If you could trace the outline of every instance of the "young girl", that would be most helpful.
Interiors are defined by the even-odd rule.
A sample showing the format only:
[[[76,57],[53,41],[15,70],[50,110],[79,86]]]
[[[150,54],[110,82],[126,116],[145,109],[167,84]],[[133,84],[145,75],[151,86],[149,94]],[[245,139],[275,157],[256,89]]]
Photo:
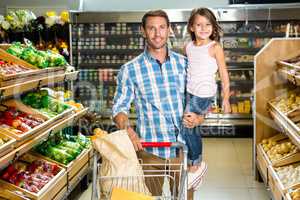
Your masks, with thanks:
[[[221,30],[212,11],[206,8],[193,9],[189,19],[187,28],[192,40],[185,47],[185,51],[189,63],[187,77],[187,88],[186,107],[184,117],[184,122],[185,126],[182,131],[182,135],[188,147],[188,161],[189,165],[188,182],[188,187],[196,189],[198,188],[207,169],[207,165],[202,160],[202,147],[201,130],[198,128],[188,128],[190,127],[187,122],[192,117],[194,113],[198,115],[197,120],[203,123],[205,115],[210,107],[217,90],[217,86],[215,78],[215,75],[218,70],[222,82],[223,100],[222,106],[225,113],[229,113],[230,111],[229,95],[230,91],[228,73],[225,62],[223,49],[219,43]]]

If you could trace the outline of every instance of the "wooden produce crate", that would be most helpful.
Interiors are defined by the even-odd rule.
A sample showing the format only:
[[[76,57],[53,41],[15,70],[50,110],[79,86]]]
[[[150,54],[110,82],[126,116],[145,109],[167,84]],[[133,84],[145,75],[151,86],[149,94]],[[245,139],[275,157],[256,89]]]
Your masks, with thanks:
[[[278,61],[276,62],[279,68],[290,69],[298,71],[300,71],[300,61],[299,63],[300,54],[300,50],[296,50],[298,51],[290,52],[289,51],[289,56],[286,56],[286,58]],[[296,57],[297,58],[298,56],[298,59],[296,60],[299,60],[298,63],[297,65],[295,61],[293,63],[293,59],[294,61]]]
[[[74,177],[69,181],[68,186],[68,191],[72,191],[82,179],[84,176],[88,174],[90,168],[89,163],[85,163],[85,165],[83,165]]]
[[[36,152],[32,152],[32,154],[45,160],[47,160],[53,163],[55,163],[61,166],[65,169],[67,173],[68,181],[72,181],[71,180],[83,167],[83,166],[89,162],[89,155],[90,149],[84,149],[76,158],[76,159],[69,163],[70,164],[65,165],[40,154]]]
[[[263,149],[261,144],[258,144],[257,147],[256,151],[257,161],[257,165],[261,175],[266,185],[268,185],[268,166],[271,165],[271,162],[267,155]]]
[[[53,200],[57,200],[66,199],[64,198],[67,193],[68,189],[67,185],[65,186],[61,189],[61,190],[53,199]]]
[[[299,200],[300,198],[300,188],[296,188],[298,189],[293,189],[288,191],[285,197],[285,200]]]
[[[46,120],[44,123],[36,127],[30,131],[24,134],[18,135],[15,137],[16,134],[15,133],[11,134],[11,132],[8,132],[8,134],[10,134],[15,138],[18,140],[22,140],[29,135],[31,135],[44,128],[50,124],[53,123],[58,120],[63,118],[68,115],[69,115],[73,112],[74,108],[68,105],[66,106],[70,107],[63,112],[55,116],[50,118],[38,110],[31,107],[18,100],[10,100],[6,102],[4,102],[4,105],[8,106],[12,106],[17,108],[22,111],[26,113],[38,116]],[[53,101],[57,101],[59,100],[53,99]],[[63,104],[65,103],[61,102],[59,103]]]
[[[265,152],[261,143],[259,144],[258,144],[256,148],[257,164],[258,168],[260,171],[261,175],[264,180],[265,184],[268,185],[268,169],[269,165],[272,165],[272,163],[267,154],[267,152]],[[270,138],[268,138],[268,140],[277,141],[275,142],[281,141],[286,139],[287,137],[286,135],[279,133],[281,134],[277,134]]]
[[[9,199],[18,200],[28,200],[28,199],[24,194],[24,196],[21,194],[17,192],[19,191],[11,191],[7,189],[0,187],[0,200],[5,200]]]
[[[27,197],[34,200],[50,200],[55,199],[55,198],[61,191],[65,186],[66,188],[67,180],[67,175],[65,170],[64,168],[59,166],[60,170],[60,172],[54,177],[37,193],[31,192],[17,186],[13,184],[7,182],[0,179],[0,184],[1,184],[3,188],[13,191],[18,191],[23,194]],[[30,154],[26,154],[20,158],[20,160],[24,159],[27,162],[31,160],[42,159]],[[44,161],[49,162],[49,161],[44,160]]]
[[[11,136],[4,134],[0,129],[0,138],[4,138],[4,137],[9,139],[9,141],[4,144],[0,146],[0,157],[10,152],[14,149],[14,144],[15,146],[16,140],[12,137]]]
[[[0,59],[1,59],[5,61],[12,62],[16,64],[21,65],[26,68],[31,69],[31,70],[24,72],[11,75],[0,74],[0,87],[17,84],[26,81],[33,80],[37,78],[48,77],[46,76],[52,75],[61,74],[65,72],[65,67],[53,67],[44,69],[40,69],[37,67],[17,57],[6,52],[4,49],[6,49],[6,46],[0,45]]]
[[[271,189],[274,199],[275,200],[281,200],[285,198],[286,194],[290,188],[291,189],[297,188],[300,186],[300,182],[292,185],[286,186],[283,185],[276,171],[276,167],[275,169],[272,165],[270,165],[268,170],[269,172],[268,178],[269,188]],[[300,164],[299,161],[299,157],[298,159],[290,160],[290,162],[299,162],[291,165],[297,166]]]
[[[8,130],[0,127],[0,131],[1,131],[10,136],[14,138],[18,141],[22,141],[24,140],[38,131],[42,129],[49,124],[50,121],[49,121],[48,117],[44,115],[25,105],[21,102],[13,99],[2,103],[6,106],[11,106],[16,108],[16,109],[28,114],[41,118],[47,121],[35,127],[29,131],[22,134],[18,134]]]
[[[296,149],[293,150],[284,156],[276,160],[273,160],[269,158],[269,159],[274,167],[279,166],[285,165],[283,164],[285,163],[290,163],[289,159],[295,159],[299,157],[300,159],[300,151],[296,145]],[[278,145],[282,145],[280,144],[288,142],[292,143],[293,142],[288,139],[284,140],[282,140],[277,142]],[[267,155],[267,152],[266,153]]]
[[[65,104],[65,103],[55,99],[51,97],[48,97],[52,99],[52,101],[55,101],[60,103],[61,104],[68,106],[69,108],[64,111],[61,113],[53,117],[49,118],[49,123],[51,123],[57,121],[59,119],[61,119],[66,116],[71,114],[75,109],[75,108],[69,105]],[[37,109],[32,108],[29,106],[30,108],[34,110],[38,113],[42,114],[43,116],[43,113]],[[28,105],[26,105],[21,102],[19,103],[21,103],[26,106]]]

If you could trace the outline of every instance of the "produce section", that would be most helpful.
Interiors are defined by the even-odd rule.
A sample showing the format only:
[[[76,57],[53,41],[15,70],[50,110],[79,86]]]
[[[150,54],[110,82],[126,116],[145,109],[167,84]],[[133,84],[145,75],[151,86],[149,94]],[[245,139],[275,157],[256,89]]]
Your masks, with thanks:
[[[31,115],[27,113],[25,113],[19,110],[14,107],[6,107],[8,108],[4,111],[0,112],[0,128],[4,129],[8,131],[11,131],[16,134],[22,134],[27,132],[40,125],[46,121],[45,118],[39,118],[41,117]]]
[[[87,11],[94,3],[82,1],[78,11],[70,11],[70,20],[68,11],[49,11],[38,17],[30,11],[16,9],[8,5],[0,15],[0,46],[0,200],[8,199],[19,200],[54,200],[75,199],[89,183],[92,166],[96,169],[103,159],[93,163],[94,153],[90,140],[94,135],[102,136],[117,130],[111,116],[118,71],[121,66],[143,52],[147,44],[140,28],[142,16],[146,11],[99,11],[93,7],[93,12]],[[223,47],[230,80],[230,97],[231,113],[225,114],[222,110],[222,86],[220,78],[216,74],[217,94],[202,126],[199,126],[202,136],[213,137],[203,139],[206,158],[216,152],[223,155],[215,163],[219,168],[210,168],[209,173],[218,174],[218,186],[226,188],[232,181],[239,189],[244,186],[229,177],[230,183],[226,179],[232,170],[234,175],[239,171],[231,166],[243,166],[241,176],[246,176],[246,181],[241,177],[247,186],[255,184],[255,188],[243,192],[242,197],[232,192],[234,197],[227,195],[228,190],[223,190],[219,196],[214,188],[210,188],[219,198],[225,196],[230,199],[260,199],[285,200],[300,199],[300,89],[300,39],[273,39],[291,36],[297,37],[300,30],[299,5],[277,5],[241,5],[222,8],[217,5],[212,9],[223,31],[220,43]],[[170,18],[170,36],[168,40],[168,48],[183,54],[183,47],[188,40],[187,23],[191,10],[171,10],[166,10]],[[130,124],[133,128],[136,124],[135,105],[131,105],[129,112]],[[205,199],[212,195],[199,190],[193,199]],[[257,180],[262,180],[264,184],[248,181],[254,173]],[[238,165],[232,160],[226,164],[228,151],[231,157],[237,158]],[[41,13],[45,6],[35,5]],[[210,185],[212,179],[205,179],[205,184]],[[79,199],[86,199],[87,190]],[[111,197],[122,199],[122,194]],[[254,155],[249,155],[250,150],[254,150]],[[255,161],[253,168],[251,160]],[[263,186],[268,188],[263,192]],[[255,168],[255,173],[250,169]],[[225,171],[226,177],[222,177]]]
[[[67,64],[66,60],[65,59],[62,55],[49,51],[38,50],[29,43],[27,46],[22,46],[20,42],[17,42],[12,44],[5,50],[10,54],[20,58],[25,61],[37,67],[42,69],[44,68],[51,67],[66,66]]]
[[[299,149],[300,145],[299,126],[299,111],[300,103],[299,92],[296,81],[290,81],[290,75],[282,73],[282,70],[293,70],[294,75],[298,73],[297,62],[297,58],[299,50],[300,39],[272,39],[265,49],[256,56],[256,84],[258,88],[256,92],[256,149],[255,153],[256,157],[256,166],[260,175],[265,183],[270,189],[272,198],[276,200],[287,199],[297,199],[297,192],[293,193],[299,187],[300,183],[298,171],[299,169],[300,156]],[[275,84],[268,84],[261,88],[260,87],[263,80],[266,81],[271,81]],[[278,135],[277,133],[279,129],[284,134]],[[286,60],[290,62],[289,65],[285,64]]]
[[[1,179],[31,192],[38,193],[54,176],[58,174],[61,170],[58,165],[47,162],[39,159],[31,160],[32,158],[25,154],[25,155],[21,157],[19,161],[14,162],[14,163],[9,165],[3,172],[1,176]]]
[[[21,196],[29,197],[31,199],[48,199],[46,198],[54,199],[59,192],[66,184],[66,177],[65,170],[61,167],[55,164],[54,164],[30,154],[25,154],[7,168],[1,176],[0,180],[2,188],[7,190],[14,191],[19,191],[19,193],[13,193],[16,197]]]
[[[78,72],[69,72],[69,67],[65,59],[61,56],[48,51],[41,51],[36,49],[32,46],[26,46],[17,43],[10,45],[1,45],[0,54],[0,72],[1,76],[0,85],[1,96],[0,117],[0,177],[1,187],[0,198],[8,196],[13,199],[26,198],[41,200],[56,199],[66,198],[78,183],[89,171],[89,162],[92,152],[89,139],[79,133],[72,135],[65,134],[59,138],[62,141],[55,143],[50,138],[61,134],[55,134],[67,126],[72,126],[75,122],[87,112],[87,108],[85,108],[79,103],[72,101],[70,94],[61,92],[55,92],[49,89],[44,89],[41,87],[67,81],[71,81],[76,79]],[[33,149],[42,151],[43,155],[33,151]],[[51,157],[61,162],[51,161]],[[14,57],[15,54],[22,59]],[[68,102],[64,103],[65,97]]]
[[[75,159],[76,159],[76,157],[80,155],[83,150],[86,149],[90,148],[90,141],[84,136],[80,134],[76,136],[69,135],[67,134],[63,134],[60,138],[50,139],[35,147],[35,151],[43,155],[63,164],[66,165]]]
[[[56,116],[61,114],[67,110],[71,110],[71,107],[66,104],[63,103],[56,100],[49,96],[47,91],[45,90],[40,90],[42,91],[35,92],[31,92],[27,94],[24,95],[21,99],[24,104],[28,105],[33,108],[50,118],[52,118]]]

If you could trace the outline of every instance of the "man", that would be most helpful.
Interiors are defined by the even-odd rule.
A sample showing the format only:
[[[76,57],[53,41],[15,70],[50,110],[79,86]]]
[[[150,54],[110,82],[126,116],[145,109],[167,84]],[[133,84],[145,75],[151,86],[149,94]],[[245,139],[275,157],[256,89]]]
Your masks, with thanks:
[[[119,129],[127,129],[129,136],[139,157],[147,163],[159,163],[163,164],[167,160],[171,163],[179,163],[180,161],[177,156],[175,149],[165,148],[148,148],[144,150],[140,141],[153,142],[176,142],[182,120],[184,105],[186,74],[187,61],[185,57],[168,49],[167,44],[170,28],[170,23],[167,14],[161,10],[147,12],[143,17],[141,30],[144,38],[146,39],[147,45],[144,52],[131,61],[122,66],[117,79],[117,86],[113,109],[113,119]],[[137,115],[136,132],[129,126],[128,113],[130,106],[134,100]],[[189,128],[201,123],[201,118],[193,113],[189,113],[189,117],[185,117],[184,124]],[[153,184],[148,183],[149,190],[155,195],[160,195],[162,191],[159,189],[154,190]],[[190,198],[192,198],[192,192],[190,192]]]

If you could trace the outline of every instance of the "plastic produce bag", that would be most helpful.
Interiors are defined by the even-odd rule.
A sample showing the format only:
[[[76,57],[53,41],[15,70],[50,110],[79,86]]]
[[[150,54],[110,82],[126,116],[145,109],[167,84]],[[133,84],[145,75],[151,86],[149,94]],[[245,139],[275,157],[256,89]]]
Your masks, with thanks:
[[[109,198],[111,191],[115,188],[121,188],[125,189],[129,191],[141,193],[147,195],[151,195],[145,183],[143,175],[142,167],[139,163],[133,146],[125,130],[120,130],[122,131],[117,131],[110,134],[99,136],[93,138],[93,144],[95,149],[101,154],[102,160],[102,164],[100,168],[99,176],[103,178],[100,179],[101,192],[101,197],[105,199]],[[114,177],[116,178],[109,178]]]

